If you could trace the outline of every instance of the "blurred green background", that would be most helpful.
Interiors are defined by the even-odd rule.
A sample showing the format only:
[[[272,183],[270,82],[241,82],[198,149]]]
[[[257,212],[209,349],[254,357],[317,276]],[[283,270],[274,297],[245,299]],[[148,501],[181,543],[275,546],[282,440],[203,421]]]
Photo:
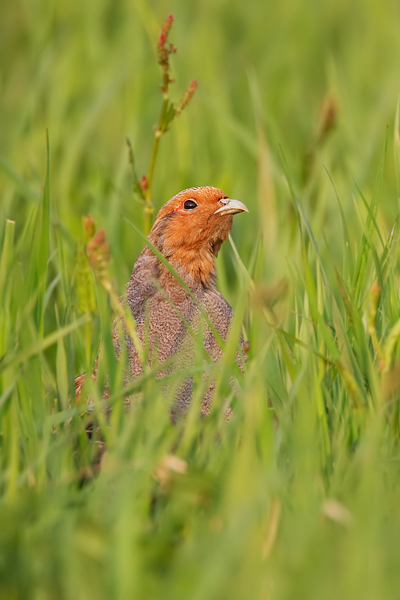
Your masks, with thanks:
[[[235,237],[245,253],[251,249],[253,238],[243,230],[257,231],[257,204],[264,219],[272,221],[274,233],[285,236],[290,201],[281,176],[280,145],[286,156],[295,179],[302,186],[305,159],[314,144],[321,106],[328,95],[334,99],[337,114],[336,127],[324,147],[319,149],[306,195],[317,223],[327,231],[336,227],[338,216],[333,189],[322,166],[330,171],[349,218],[354,219],[351,195],[355,193],[353,179],[366,193],[371,189],[388,127],[391,135],[399,88],[398,38],[399,8],[396,2],[289,2],[284,6],[276,2],[216,2],[205,3],[125,1],[105,2],[4,2],[1,9],[1,73],[0,150],[4,169],[14,169],[29,185],[30,192],[1,174],[1,229],[5,217],[15,219],[20,229],[27,209],[43,186],[45,163],[45,129],[49,129],[51,156],[52,217],[59,219],[71,235],[76,235],[81,215],[91,212],[100,226],[105,226],[118,264],[119,284],[125,282],[141,246],[124,227],[120,214],[137,215],[131,192],[125,137],[132,139],[139,174],[146,172],[152,141],[152,127],[158,116],[160,98],[156,91],[160,76],[154,53],[160,24],[171,11],[176,18],[171,38],[179,50],[171,60],[175,79],[170,96],[177,100],[193,78],[199,82],[196,98],[163,140],[156,178],[154,198],[158,207],[179,190],[195,185],[215,185],[249,204],[251,211],[245,223],[235,224]],[[393,160],[388,160],[387,193],[381,216],[389,227],[397,212]],[[283,250],[281,245],[271,252],[271,269],[277,260],[272,254]],[[316,187],[322,196],[314,207]]]
[[[0,249],[4,248],[0,271],[0,529],[0,598],[186,598],[203,599],[239,598],[398,598],[400,582],[399,342],[398,215],[400,182],[400,145],[396,115],[400,85],[400,3],[362,0],[264,2],[149,0],[1,0],[0,17]],[[143,207],[134,193],[125,137],[132,141],[138,176],[147,172],[161,99],[156,49],[160,26],[170,12],[175,15],[170,39],[179,50],[172,58],[171,98],[177,101],[193,78],[199,82],[195,97],[162,140],[152,197],[157,208],[185,187],[214,185],[248,205],[250,213],[235,217],[232,236],[245,267],[239,264],[228,242],[218,257],[219,287],[244,322],[250,350],[241,399],[228,426],[220,412],[202,422],[193,407],[186,423],[170,424],[168,408],[156,383],[143,383],[147,399],[125,419],[116,407],[109,425],[97,415],[108,450],[104,471],[94,479],[86,476],[97,450],[87,441],[73,397],[73,377],[85,370],[85,332],[76,310],[76,251],[82,236],[81,216],[92,214],[98,227],[104,227],[112,256],[109,272],[120,295],[144,242],[123,218],[143,227]],[[111,320],[106,296],[97,283],[97,310],[93,313],[91,357],[94,361],[101,333],[109,340]],[[50,202],[48,226],[43,198],[46,168],[46,128],[50,139]],[[6,232],[6,219],[15,221],[15,244]],[[376,279],[381,287],[378,299],[369,290]],[[230,390],[226,385],[215,402],[219,407]],[[248,300],[250,272],[256,293]],[[271,401],[280,423],[274,428]]]

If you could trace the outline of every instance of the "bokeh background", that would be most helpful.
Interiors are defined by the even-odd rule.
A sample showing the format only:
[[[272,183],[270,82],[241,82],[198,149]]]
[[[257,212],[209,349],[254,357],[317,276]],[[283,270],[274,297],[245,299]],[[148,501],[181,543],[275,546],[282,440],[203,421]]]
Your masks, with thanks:
[[[2,0],[0,8],[0,247],[10,251],[0,266],[0,375],[0,598],[153,598],[308,598],[397,598],[400,584],[398,546],[400,534],[399,411],[399,319],[398,232],[388,240],[399,210],[400,146],[397,114],[400,89],[400,3],[393,0],[288,0],[284,1],[188,0]],[[144,242],[124,218],[143,229],[143,206],[134,192],[125,137],[132,141],[138,177],[147,172],[161,100],[156,50],[160,26],[170,12],[175,16],[170,38],[179,51],[172,58],[171,99],[177,101],[194,78],[199,82],[194,98],[161,141],[152,197],[156,208],[185,187],[213,185],[245,203],[251,212],[235,217],[232,236],[245,269],[227,242],[218,257],[219,287],[243,320],[250,347],[242,398],[228,427],[221,413],[201,422],[192,408],[187,426],[170,424],[168,408],[155,382],[145,389],[147,399],[124,419],[116,407],[108,424],[98,418],[109,451],[104,470],[94,478],[91,469],[95,451],[86,438],[74,400],[74,376],[88,368],[84,327],[76,310],[77,249],[83,248],[82,217],[90,213],[110,244],[109,275],[120,295]],[[94,362],[101,333],[110,341],[111,313],[106,295],[97,282],[97,307],[92,313],[89,354]],[[43,201],[46,167],[46,129],[50,144],[50,221]],[[5,220],[15,220],[15,244],[10,231]],[[370,287],[378,278],[381,291],[371,296]],[[250,272],[256,293],[248,300]],[[280,422],[274,426],[272,405]]]
[[[2,163],[0,232],[4,226],[4,217],[14,219],[20,229],[29,207],[40,193],[45,173],[45,130],[50,132],[52,212],[71,236],[77,235],[81,214],[92,213],[98,225],[104,226],[119,268],[115,270],[121,286],[126,280],[141,245],[123,225],[121,214],[140,218],[132,194],[125,136],[132,140],[139,175],[147,171],[152,141],[152,128],[158,116],[160,96],[157,92],[160,76],[155,49],[160,24],[171,11],[176,16],[171,39],[179,50],[171,62],[176,83],[171,90],[171,98],[177,100],[193,78],[199,81],[195,99],[163,140],[155,181],[154,202],[159,207],[177,191],[193,185],[213,184],[249,204],[250,216],[235,225],[235,237],[246,259],[262,218],[272,239],[269,268],[276,266],[276,253],[290,247],[290,198],[282,177],[281,147],[312,221],[328,235],[336,230],[338,215],[333,188],[323,167],[329,170],[348,216],[357,223],[351,196],[357,192],[352,180],[367,194],[372,188],[385,136],[389,138],[385,200],[381,205],[382,219],[389,228],[398,211],[392,151],[393,125],[399,91],[399,3],[379,3],[374,0],[347,2],[240,2],[221,1],[196,3],[131,1],[43,2],[39,0],[9,2],[5,0],[1,8],[0,150]],[[316,144],[324,102],[333,102],[334,127],[317,149]],[[310,152],[313,156],[311,170],[306,165]],[[276,236],[286,239],[276,246]]]

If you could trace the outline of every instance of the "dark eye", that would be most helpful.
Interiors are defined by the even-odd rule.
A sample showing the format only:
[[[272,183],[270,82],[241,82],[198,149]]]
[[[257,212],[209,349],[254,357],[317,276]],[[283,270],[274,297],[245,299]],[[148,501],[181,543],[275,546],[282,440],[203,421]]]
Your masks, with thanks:
[[[185,201],[184,205],[184,209],[189,210],[193,209],[197,207],[197,203],[194,200],[190,199],[186,201]]]

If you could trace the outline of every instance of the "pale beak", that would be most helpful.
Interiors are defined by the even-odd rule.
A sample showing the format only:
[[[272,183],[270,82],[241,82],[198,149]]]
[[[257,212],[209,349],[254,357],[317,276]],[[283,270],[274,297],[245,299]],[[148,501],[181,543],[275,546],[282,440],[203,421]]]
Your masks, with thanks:
[[[239,213],[240,212],[249,212],[246,206],[241,202],[237,200],[226,198],[219,201],[224,202],[223,206],[214,212],[215,215],[219,213],[223,215]]]

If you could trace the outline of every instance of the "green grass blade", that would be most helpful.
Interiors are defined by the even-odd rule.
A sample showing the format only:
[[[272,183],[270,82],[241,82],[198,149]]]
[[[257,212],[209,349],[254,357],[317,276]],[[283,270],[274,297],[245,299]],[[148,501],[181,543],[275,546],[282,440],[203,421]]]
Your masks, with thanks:
[[[38,325],[39,334],[43,339],[44,329],[44,300],[47,283],[48,263],[49,257],[50,235],[50,175],[49,171],[50,167],[49,142],[48,132],[46,132],[46,142],[47,156],[45,180],[40,217],[40,228],[38,248],[37,267],[37,274],[39,285],[39,292],[37,305]]]

